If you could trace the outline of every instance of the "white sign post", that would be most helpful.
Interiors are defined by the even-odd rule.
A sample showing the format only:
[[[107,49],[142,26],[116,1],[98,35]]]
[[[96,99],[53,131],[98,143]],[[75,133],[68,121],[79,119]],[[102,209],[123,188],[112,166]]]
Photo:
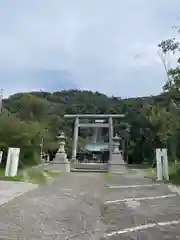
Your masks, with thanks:
[[[161,149],[156,149],[156,162],[157,176],[157,180],[163,180],[163,175],[162,162],[161,153]]]
[[[2,163],[3,151],[0,151],[0,165]]]
[[[169,180],[168,168],[168,164],[167,149],[156,149],[156,155],[157,171],[157,180]]]
[[[7,161],[6,163],[5,176],[9,177],[13,177],[17,175],[18,165],[19,162],[20,148],[9,148],[8,151]]]
[[[169,180],[169,175],[168,166],[168,162],[167,149],[162,149],[162,153],[163,163],[163,175],[165,180]]]

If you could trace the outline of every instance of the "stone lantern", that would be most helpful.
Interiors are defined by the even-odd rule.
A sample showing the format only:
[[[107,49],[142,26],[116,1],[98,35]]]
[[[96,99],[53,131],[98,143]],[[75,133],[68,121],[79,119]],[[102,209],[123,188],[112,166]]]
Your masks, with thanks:
[[[113,139],[113,153],[120,153],[120,148],[119,150],[120,144],[121,137],[119,137],[117,133]]]
[[[65,136],[63,132],[58,136],[57,137],[59,144],[59,146],[58,153],[65,153],[65,143],[67,142],[65,142],[67,138]]]
[[[56,164],[55,169],[56,170],[62,172],[70,172],[70,164],[67,158],[67,155],[65,151],[65,147],[66,139],[67,139],[64,134],[63,132],[58,136],[57,137],[59,144],[59,148],[53,161],[52,164]]]
[[[112,158],[109,162],[109,166],[108,171],[111,173],[123,173],[127,172],[126,165],[126,164],[123,159],[122,152],[119,148],[120,148],[120,143],[121,137],[120,137],[116,134],[114,138],[113,136],[113,147]]]

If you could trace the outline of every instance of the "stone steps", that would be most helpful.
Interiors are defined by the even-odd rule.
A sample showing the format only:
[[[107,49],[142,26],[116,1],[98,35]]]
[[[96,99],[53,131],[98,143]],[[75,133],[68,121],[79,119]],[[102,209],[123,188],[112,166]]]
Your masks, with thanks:
[[[91,172],[104,173],[108,172],[108,168],[107,170],[97,169],[92,169],[88,168],[90,169],[75,168],[71,168],[71,172]]]
[[[127,168],[126,165],[119,165],[113,164],[115,165],[111,164],[109,168],[109,172],[117,174],[115,173],[126,173],[127,172]]]
[[[75,164],[71,164],[71,172],[97,172],[99,173],[108,172],[108,164],[98,163],[73,163]]]

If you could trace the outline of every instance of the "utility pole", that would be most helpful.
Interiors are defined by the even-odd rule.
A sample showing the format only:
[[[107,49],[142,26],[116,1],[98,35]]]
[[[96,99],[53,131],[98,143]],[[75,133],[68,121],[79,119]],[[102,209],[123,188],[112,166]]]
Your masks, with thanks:
[[[48,131],[48,129],[44,128],[43,133],[41,137],[40,144],[40,152],[41,162],[43,159],[43,154],[44,140],[44,133]]]
[[[3,94],[3,89],[0,89],[0,115],[2,112],[2,108]]]
[[[43,149],[44,139],[42,135],[41,138],[40,149],[40,153],[41,161],[42,163],[43,157]]]

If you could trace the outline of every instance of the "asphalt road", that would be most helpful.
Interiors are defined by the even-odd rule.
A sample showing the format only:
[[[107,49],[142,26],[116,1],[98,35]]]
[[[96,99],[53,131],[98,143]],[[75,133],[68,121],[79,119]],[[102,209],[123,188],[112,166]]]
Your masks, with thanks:
[[[104,239],[113,240],[119,239],[124,240],[152,240],[156,239],[161,240],[171,240],[180,239],[180,225],[179,221],[180,213],[180,198],[177,193],[170,191],[167,185],[159,184],[143,178],[142,170],[123,174],[106,176],[105,174],[89,173],[71,173],[60,177],[55,181],[50,184],[42,186],[23,195],[16,198],[11,201],[0,206],[0,239],[7,240],[15,239],[32,240],[40,239],[45,240],[69,240],[87,240],[91,239],[96,240]]]
[[[101,239],[115,240],[119,239],[124,240],[152,240],[156,239],[161,240],[163,239],[170,240],[180,239],[180,197],[177,193],[173,192],[163,183],[159,184],[143,178],[141,175],[141,171],[137,171],[139,172],[115,176],[107,181],[106,192],[104,200],[104,215],[103,220],[106,227],[106,232]]]
[[[60,177],[51,184],[42,186],[35,190],[30,191],[22,196],[16,198],[8,203],[0,206],[0,239],[7,240],[15,239],[32,240],[42,239],[43,240],[61,240],[68,239],[77,240],[95,239],[99,240],[102,232],[100,206],[102,205],[101,200],[101,192],[103,189],[104,181],[101,175],[97,174],[90,174],[86,173],[84,174],[72,173]],[[92,239],[88,237],[92,235]]]

